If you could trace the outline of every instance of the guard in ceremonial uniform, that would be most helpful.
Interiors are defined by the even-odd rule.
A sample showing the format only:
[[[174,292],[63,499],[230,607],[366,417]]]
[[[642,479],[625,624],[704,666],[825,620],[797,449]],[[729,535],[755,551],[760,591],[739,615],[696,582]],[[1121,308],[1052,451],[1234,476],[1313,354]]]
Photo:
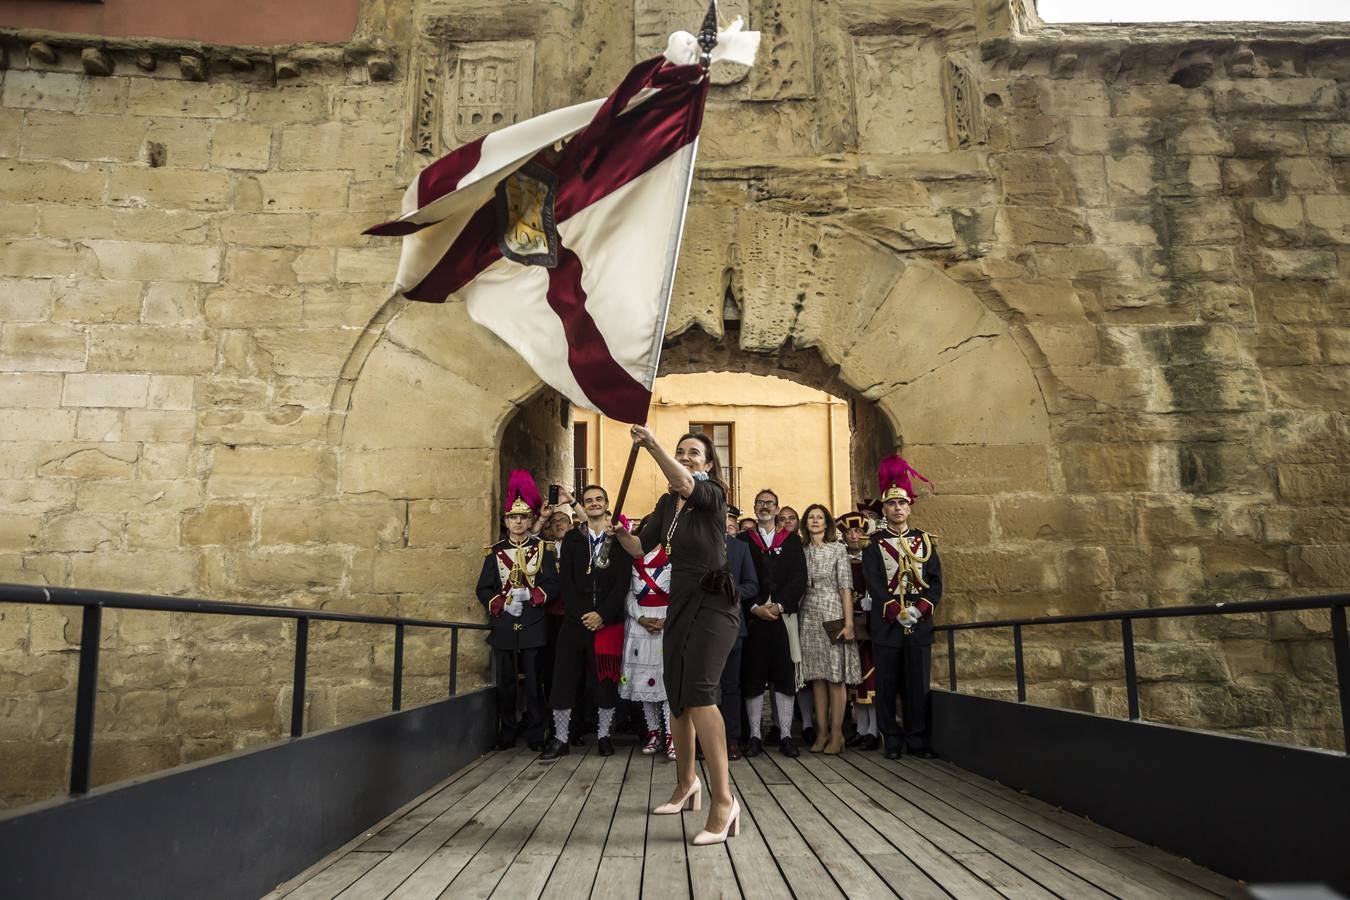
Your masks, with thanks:
[[[877,678],[878,716],[887,758],[899,758],[902,746],[917,756],[931,758],[929,701],[933,616],[942,594],[940,561],[932,536],[907,525],[914,494],[909,474],[914,471],[902,457],[893,456],[883,460],[879,468],[883,523],[863,552],[863,574],[872,605],[869,621]],[[903,738],[896,720],[896,694],[903,695]]]
[[[779,749],[787,757],[800,755],[790,734],[797,684],[792,649],[797,637],[790,636],[785,614],[795,618],[807,581],[805,552],[800,539],[794,532],[777,529],[775,521],[778,505],[776,494],[766,488],[755,497],[757,528],[737,536],[748,545],[759,585],[759,594],[743,602],[747,634],[744,640],[741,678],[750,733],[745,755],[754,756],[762,752],[761,723],[764,690],[772,685],[776,710],[781,728]]]
[[[848,694],[852,705],[857,732],[846,746],[865,751],[876,750],[880,743],[874,704],[876,692],[876,671],[870,639],[859,639],[857,643],[861,663],[862,679],[856,684],[848,685]],[[851,571],[855,622],[866,622],[871,606],[864,578],[862,561],[863,551],[868,542],[867,530],[869,525],[867,518],[861,511],[854,511],[841,516],[836,524],[847,552]]]
[[[542,750],[546,732],[539,657],[547,639],[545,606],[559,591],[557,560],[550,543],[530,533],[542,504],[538,489],[529,473],[518,469],[509,474],[504,521],[509,536],[488,549],[476,588],[476,595],[487,611],[491,628],[489,638],[496,675],[499,728],[496,750],[511,749],[522,731],[531,750]],[[517,718],[517,692],[523,695],[525,714],[523,722]]]
[[[540,759],[552,760],[569,753],[569,732],[579,685],[584,680],[598,706],[598,751],[603,757],[614,754],[610,734],[617,703],[622,657],[626,598],[632,572],[632,558],[610,535],[607,491],[597,485],[588,485],[581,493],[587,520],[584,526],[570,530],[563,538],[558,568],[566,610],[555,649],[555,663],[549,704],[552,710],[554,733]]]

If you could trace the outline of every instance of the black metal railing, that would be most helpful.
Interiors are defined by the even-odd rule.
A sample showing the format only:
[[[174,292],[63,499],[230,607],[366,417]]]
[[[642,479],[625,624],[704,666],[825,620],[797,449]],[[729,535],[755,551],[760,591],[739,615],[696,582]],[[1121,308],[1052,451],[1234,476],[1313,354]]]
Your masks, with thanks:
[[[112,609],[290,619],[296,621],[290,736],[298,739],[303,733],[309,629],[311,620],[389,626],[394,627],[394,650],[392,688],[392,711],[399,711],[402,707],[404,633],[407,627],[449,629],[451,642],[448,678],[448,696],[456,696],[460,630],[489,630],[489,625],[312,610],[289,607],[242,604],[68,588],[0,584],[0,603],[79,607],[83,608],[77,683],[70,789],[71,794],[85,794],[89,788],[103,608]]]
[[[934,631],[946,631],[949,686],[951,691],[957,692],[956,631],[1012,628],[1017,701],[1022,704],[1027,700],[1023,640],[1023,628],[1082,623],[1120,621],[1127,698],[1128,718],[1133,721],[1140,720],[1140,710],[1133,630],[1135,620],[1298,611],[1328,609],[1331,614],[1331,629],[1345,749],[1350,753],[1350,637],[1347,633],[1346,607],[1350,604],[1350,594],[1337,594],[1311,597],[1151,608],[1095,613],[935,625]]]

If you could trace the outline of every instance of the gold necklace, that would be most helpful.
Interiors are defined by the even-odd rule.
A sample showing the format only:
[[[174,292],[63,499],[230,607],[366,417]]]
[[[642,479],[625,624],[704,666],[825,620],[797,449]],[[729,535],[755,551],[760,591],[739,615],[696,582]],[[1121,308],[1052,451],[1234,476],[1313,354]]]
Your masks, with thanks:
[[[677,506],[666,536],[665,547],[668,559],[672,556],[672,539],[683,507],[677,500]]]

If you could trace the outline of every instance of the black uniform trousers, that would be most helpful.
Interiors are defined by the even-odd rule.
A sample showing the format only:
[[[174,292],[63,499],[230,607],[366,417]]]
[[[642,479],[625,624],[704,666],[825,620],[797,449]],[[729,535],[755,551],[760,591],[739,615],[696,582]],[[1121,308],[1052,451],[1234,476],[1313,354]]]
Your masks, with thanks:
[[[554,666],[549,704],[552,710],[575,710],[579,700],[580,688],[583,682],[599,708],[612,709],[618,704],[617,682],[599,680],[594,649],[595,633],[574,620],[565,620],[560,630],[554,652]]]
[[[903,746],[911,752],[931,749],[930,685],[932,653],[931,645],[907,639],[901,647],[872,645],[875,662],[879,729],[888,746]],[[897,723],[896,712],[897,694],[902,701],[902,723]]]
[[[719,708],[724,720],[727,742],[738,740],[742,734],[741,723],[745,715],[743,697],[741,687],[741,672],[744,638],[738,637],[727,659],[721,678],[721,694]]]
[[[499,723],[499,739],[514,740],[523,733],[527,743],[543,742],[546,734],[545,710],[539,666],[541,648],[506,650],[494,648],[492,652],[497,681],[496,687]],[[523,721],[517,717],[517,690],[523,695],[525,711]]]
[[[752,613],[746,613],[746,622],[748,633],[744,640],[741,674],[742,692],[745,697],[753,697],[763,694],[766,688],[771,686],[775,692],[796,695],[795,679],[796,675],[786,625],[781,617],[771,621],[761,619]]]

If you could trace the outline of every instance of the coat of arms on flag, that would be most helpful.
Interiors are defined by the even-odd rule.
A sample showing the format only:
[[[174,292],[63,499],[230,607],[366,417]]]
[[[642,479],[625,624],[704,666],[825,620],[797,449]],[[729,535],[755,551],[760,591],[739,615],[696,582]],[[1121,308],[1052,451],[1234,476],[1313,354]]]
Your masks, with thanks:
[[[664,54],[636,65],[609,97],[542,114],[470,142],[426,167],[405,192],[402,216],[366,232],[404,238],[395,289],[411,300],[443,302],[453,294],[464,300],[472,318],[515,348],[542,379],[578,405],[624,422],[645,423],[658,363],[712,64],[723,61],[752,65],[760,35],[742,30],[740,20],[718,31],[714,4],[698,38],[684,31],[672,34]]]

